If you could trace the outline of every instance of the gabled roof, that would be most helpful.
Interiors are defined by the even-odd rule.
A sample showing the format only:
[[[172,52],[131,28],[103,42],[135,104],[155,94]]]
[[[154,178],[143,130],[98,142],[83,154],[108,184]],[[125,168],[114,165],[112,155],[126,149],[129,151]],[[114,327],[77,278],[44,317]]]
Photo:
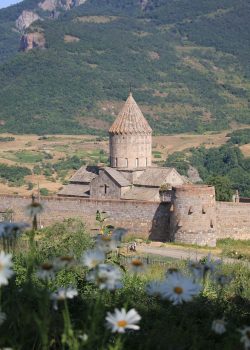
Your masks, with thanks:
[[[81,168],[77,170],[75,174],[70,178],[69,182],[72,183],[90,183],[97,175],[97,173],[90,171],[88,171],[86,166],[82,166]]]
[[[160,187],[163,183],[168,183],[175,186],[176,182],[180,184],[185,183],[184,179],[182,177],[174,168],[158,167],[153,167],[149,168],[146,168],[142,175],[137,179],[134,181],[134,185],[141,186],[145,186]],[[174,177],[176,178],[173,182],[172,178]]]
[[[118,183],[119,186],[124,187],[130,186],[131,184],[120,172],[110,167],[105,167],[104,170],[116,183]]]
[[[140,134],[142,133],[147,134],[152,133],[152,130],[133,97],[131,92],[127,100],[118,116],[110,128],[108,133],[115,134]]]
[[[67,184],[69,185],[65,185],[62,190],[60,190],[57,194],[60,196],[64,196],[79,197],[83,197],[88,198],[89,196],[89,192],[90,188],[88,185],[76,184]]]

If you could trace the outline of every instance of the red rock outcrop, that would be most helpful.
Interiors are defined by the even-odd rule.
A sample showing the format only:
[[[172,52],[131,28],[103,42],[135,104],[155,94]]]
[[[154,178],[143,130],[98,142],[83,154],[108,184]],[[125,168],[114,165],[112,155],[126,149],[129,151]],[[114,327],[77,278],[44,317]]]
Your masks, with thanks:
[[[34,48],[45,48],[45,38],[43,33],[35,32],[34,33],[30,33],[22,35],[20,42],[20,51],[28,51],[33,49]]]

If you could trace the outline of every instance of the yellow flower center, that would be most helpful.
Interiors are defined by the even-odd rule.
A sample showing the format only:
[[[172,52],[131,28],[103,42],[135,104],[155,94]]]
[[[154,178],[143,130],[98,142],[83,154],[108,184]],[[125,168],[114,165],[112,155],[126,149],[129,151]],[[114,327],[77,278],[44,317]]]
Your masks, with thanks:
[[[177,294],[182,294],[183,292],[183,288],[178,286],[174,288],[174,292]]]
[[[71,256],[61,256],[60,259],[62,262],[69,262],[73,261],[74,258]]]
[[[120,327],[125,328],[127,325],[128,324],[126,320],[121,320],[117,322],[117,325]]]
[[[139,259],[133,259],[131,262],[132,265],[136,267],[140,267],[143,266],[143,262]]]
[[[179,272],[180,271],[176,268],[169,268],[168,271],[169,274],[171,274]]]
[[[107,242],[111,241],[111,238],[109,236],[105,235],[104,235],[100,238],[104,241],[109,241]]]
[[[41,204],[37,202],[34,202],[30,205],[34,208],[42,207],[41,206]]]
[[[100,262],[96,259],[94,259],[92,260],[90,265],[93,267],[97,266],[99,263]]]
[[[98,285],[99,284],[107,282],[108,278],[107,276],[103,276],[101,277],[97,277],[96,281]]]
[[[42,269],[48,271],[52,270],[53,269],[53,265],[50,263],[43,263],[41,266]]]

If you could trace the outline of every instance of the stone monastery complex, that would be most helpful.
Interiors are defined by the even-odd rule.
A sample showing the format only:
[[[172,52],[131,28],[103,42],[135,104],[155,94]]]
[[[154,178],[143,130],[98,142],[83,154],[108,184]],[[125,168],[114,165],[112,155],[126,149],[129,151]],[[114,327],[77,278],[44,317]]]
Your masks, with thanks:
[[[158,167],[152,166],[151,160],[152,144],[152,130],[133,97],[131,93],[114,123],[109,129],[110,167],[83,166],[75,173],[66,186],[55,196],[41,198],[45,209],[40,218],[42,225],[47,225],[71,217],[78,217],[85,221],[89,230],[97,230],[96,223],[96,211],[105,212],[108,218],[108,223],[116,227],[125,227],[131,236],[160,241],[170,241],[200,245],[215,246],[218,238],[250,239],[250,203],[241,203],[236,198],[235,202],[215,202],[215,190],[213,186],[191,184],[189,180],[179,174],[174,168]],[[11,209],[14,214],[14,220],[27,220],[24,214],[24,207],[30,203],[30,198],[11,195],[0,195],[0,214]]]
[[[110,162],[110,167],[99,168],[97,167],[83,167],[78,170],[70,180],[70,184],[66,186],[59,193],[60,196],[69,196],[90,198],[135,200],[156,201],[160,201],[160,195],[161,189],[187,183],[187,180],[180,175],[174,168],[158,167],[151,166],[152,140],[152,130],[135,101],[131,92],[123,108],[115,121],[109,130]]]

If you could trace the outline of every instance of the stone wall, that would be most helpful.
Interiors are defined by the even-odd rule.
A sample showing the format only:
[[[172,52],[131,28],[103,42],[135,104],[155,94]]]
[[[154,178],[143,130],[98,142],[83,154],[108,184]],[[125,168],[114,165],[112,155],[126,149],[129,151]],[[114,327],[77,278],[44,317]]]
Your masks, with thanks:
[[[137,201],[105,200],[68,198],[54,197],[44,197],[40,200],[45,209],[40,219],[42,225],[45,226],[57,221],[61,221],[66,218],[73,217],[78,217],[85,221],[89,230],[92,231],[97,230],[98,227],[95,218],[97,210],[101,211],[105,211],[110,218],[107,222],[117,227],[123,227],[128,229],[130,235],[140,237],[166,241],[168,237],[169,211],[169,204],[151,202]],[[0,212],[9,209],[14,209],[14,221],[27,221],[24,211],[25,207],[32,201],[27,197],[4,195],[0,195]]]
[[[250,204],[248,203],[219,202],[216,202],[217,226],[217,238],[223,238],[230,237],[236,239],[250,239]]]
[[[128,229],[130,235],[156,240],[167,241],[173,239],[170,235],[170,210],[171,204],[167,203],[148,202],[140,201],[105,200],[50,197],[43,197],[42,200],[45,210],[41,217],[41,224],[45,226],[57,221],[61,221],[65,218],[74,217],[78,217],[85,221],[89,230],[93,231],[98,229],[95,219],[96,211],[105,211],[110,216],[109,223],[117,227],[124,227]],[[210,220],[204,223],[200,220],[205,220],[206,215],[201,213],[202,209],[201,205],[204,199],[202,197],[195,203],[190,197],[183,200],[184,196],[176,207],[176,213],[183,211],[185,216],[181,218],[181,223],[186,230],[181,229],[176,237],[178,241],[182,241],[188,243],[203,243],[208,242],[213,239],[215,234],[219,238],[231,237],[237,239],[250,239],[250,204],[246,203],[238,203],[216,202],[216,210],[214,214],[216,226],[216,230],[209,228]],[[31,198],[18,196],[4,195],[0,195],[0,214],[9,209],[14,209],[13,221],[26,221],[28,220],[24,212],[25,207],[31,202]],[[193,213],[188,216],[188,211],[190,207],[191,200]],[[200,228],[207,226],[206,232]],[[182,220],[186,218],[186,223]]]

